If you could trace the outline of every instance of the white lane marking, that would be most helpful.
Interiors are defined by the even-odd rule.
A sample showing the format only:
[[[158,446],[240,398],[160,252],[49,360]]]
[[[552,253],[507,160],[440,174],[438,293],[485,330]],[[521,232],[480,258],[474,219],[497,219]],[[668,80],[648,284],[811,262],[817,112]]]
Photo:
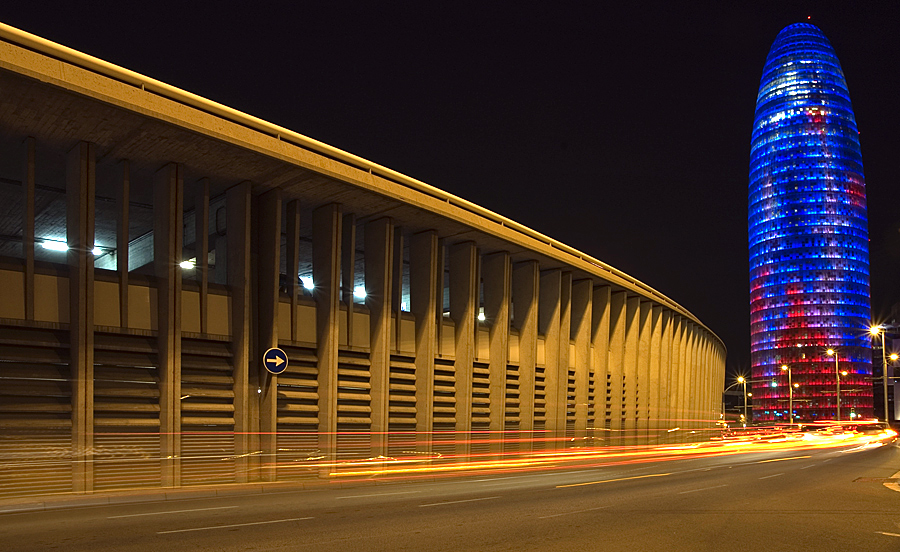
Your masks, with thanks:
[[[707,490],[724,487],[728,485],[726,484],[722,484],[724,485],[721,485],[710,487],[703,488],[684,491],[677,493],[680,494],[685,494],[689,493],[702,491]]]
[[[258,525],[280,523],[285,522],[315,519],[312,517],[304,517],[302,518],[295,518],[246,523],[194,528],[174,530],[164,531],[158,531],[157,534],[166,534],[186,532],[207,530],[238,527]]]
[[[882,534],[888,536],[900,537],[900,534],[885,532],[878,531],[875,533],[880,534]]]
[[[463,500],[443,502],[438,503],[424,504],[418,506],[420,507],[426,507],[444,505],[455,504],[469,502],[487,500],[500,498],[500,496],[495,496],[491,497],[486,497],[478,498]]]
[[[887,488],[896,492],[900,492],[900,483],[894,482],[886,482],[882,484]],[[900,481],[900,470],[897,472],[890,477],[896,481]]]
[[[383,493],[362,495],[346,496],[336,497],[336,499],[346,499],[359,498],[372,497],[385,496],[405,494],[419,493],[422,491],[405,491],[401,492],[397,492]]]
[[[543,519],[561,516],[581,513],[598,510],[611,507],[608,505],[606,506],[596,507],[583,510],[554,514],[545,516],[541,516],[537,519]]]
[[[802,470],[810,468],[815,466],[817,464],[810,464],[810,465],[800,468],[798,468]]]
[[[191,512],[203,511],[218,510],[238,508],[238,506],[225,506],[221,507],[216,507],[193,509],[166,511],[144,513],[113,516],[108,516],[108,519],[113,519],[146,516],[182,513]]]
[[[784,473],[778,473],[780,474],[776,474],[768,476],[757,478],[761,480],[764,479],[766,479],[776,477],[784,475]]]

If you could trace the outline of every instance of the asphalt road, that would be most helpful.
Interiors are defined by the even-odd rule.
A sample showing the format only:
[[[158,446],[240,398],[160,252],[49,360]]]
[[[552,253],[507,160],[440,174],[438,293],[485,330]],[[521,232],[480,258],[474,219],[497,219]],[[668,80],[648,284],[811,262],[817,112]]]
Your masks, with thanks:
[[[882,483],[900,470],[900,448],[896,442],[877,448],[859,450],[837,449],[744,454],[520,474],[506,473],[423,482],[409,482],[330,489],[27,512],[0,515],[0,550],[21,552],[50,550],[79,551],[188,551],[287,550],[331,552],[389,550],[434,551],[540,550],[565,551],[635,550],[640,551],[900,551],[900,494]]]

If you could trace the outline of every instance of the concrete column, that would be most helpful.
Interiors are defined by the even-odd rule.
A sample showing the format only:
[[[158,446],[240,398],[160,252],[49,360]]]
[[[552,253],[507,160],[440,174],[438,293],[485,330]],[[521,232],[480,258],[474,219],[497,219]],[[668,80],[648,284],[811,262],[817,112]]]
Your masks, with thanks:
[[[671,398],[671,390],[675,383],[673,349],[674,327],[674,319],[673,312],[669,309],[663,307],[661,315],[661,324],[662,328],[660,350],[660,383],[658,395],[657,412],[658,426],[661,432],[675,427],[672,423],[672,412],[673,404]],[[665,434],[661,433],[664,439]]]
[[[289,337],[290,341],[297,341],[299,329],[297,312],[299,291],[298,279],[300,248],[300,203],[296,199],[288,202],[285,210],[286,224],[286,277],[288,293],[291,298],[291,333]]]
[[[610,300],[609,364],[609,372],[611,376],[611,432],[614,444],[621,444],[624,437],[626,412],[625,373],[626,302],[627,296],[625,291],[611,293]]]
[[[626,302],[625,339],[624,365],[625,373],[625,398],[624,403],[626,412],[624,429],[626,436],[627,442],[632,444],[636,442],[637,429],[638,401],[638,393],[642,391],[638,386],[639,382],[638,377],[640,327],[640,297],[629,297]]]
[[[578,280],[572,284],[571,316],[572,327],[571,332],[575,342],[575,414],[574,437],[578,446],[584,446],[587,435],[589,402],[589,388],[590,380],[592,327],[591,322],[593,294],[593,280]]]
[[[340,205],[333,203],[319,207],[313,211],[313,279],[315,287],[313,293],[316,306],[316,326],[318,369],[318,389],[319,447],[323,454],[326,465],[332,465],[336,457],[337,405],[339,326],[337,317],[339,313],[339,289],[341,246],[342,212]]]
[[[557,442],[559,447],[565,446],[567,434],[568,420],[569,378],[571,339],[571,312],[572,276],[571,272],[563,272],[561,276],[560,297],[560,303],[558,365],[557,372],[558,376],[557,399],[558,438]]]
[[[94,329],[93,314],[94,292],[94,259],[92,251],[94,245],[95,197],[95,145],[81,141],[67,154],[66,192],[67,242],[68,246],[67,259],[69,270],[69,299],[70,365],[72,398],[73,491],[77,493],[91,492],[93,488],[93,407]]]
[[[395,320],[394,329],[395,352],[399,353],[401,342],[402,312],[401,308],[402,296],[403,272],[403,254],[404,246],[402,229],[398,227],[394,227],[394,241],[392,262],[393,266],[392,270],[393,276],[391,284],[391,292],[392,301],[391,308]]]
[[[539,286],[538,333],[544,336],[544,349],[545,353],[544,372],[545,420],[546,439],[550,440],[545,448],[554,448],[565,435],[565,404],[560,405],[560,387],[564,385],[561,374],[568,366],[561,366],[560,352],[561,348],[560,329],[561,312],[562,272],[558,269],[541,271]]]
[[[370,314],[370,391],[372,450],[372,456],[387,455],[388,449],[390,360],[391,350],[392,287],[396,279],[394,272],[394,227],[391,218],[380,218],[367,224],[365,230],[365,279],[367,291],[366,304]]]
[[[700,375],[697,368],[697,348],[698,344],[696,326],[693,322],[689,324],[689,348],[687,352],[688,359],[687,362],[687,412],[690,422],[690,427],[695,430],[698,426],[699,416],[697,405],[697,387]]]
[[[521,440],[519,450],[523,452],[531,451],[533,447],[535,401],[535,370],[537,355],[538,307],[539,266],[537,261],[525,261],[514,264],[512,273],[513,325],[519,333],[519,404],[520,418],[519,427]]]
[[[435,231],[426,231],[412,235],[410,247],[410,309],[415,317],[416,329],[416,356],[415,361],[416,383],[416,427],[417,451],[424,452],[431,452],[434,416],[434,361],[437,351],[437,326],[441,323],[440,304],[443,289],[438,287],[439,253],[438,236]]]
[[[673,335],[673,351],[672,360],[673,382],[670,391],[670,399],[672,403],[672,423],[673,427],[684,428],[684,417],[682,401],[682,389],[684,385],[684,337],[685,333],[684,320],[682,316],[676,314]]]
[[[605,443],[609,442],[610,434],[605,430],[609,418],[606,413],[610,406],[607,402],[607,384],[609,371],[610,345],[610,302],[611,290],[609,286],[599,286],[593,289],[593,297],[591,307],[591,328],[592,368],[594,376],[594,406],[595,412],[594,427],[605,429],[601,433],[594,431],[593,436],[601,436]]]
[[[130,188],[130,164],[129,160],[123,160],[121,164],[122,174],[122,180],[116,191],[117,217],[117,233],[116,252],[117,272],[119,287],[119,302],[120,326],[124,328],[129,327],[128,299],[129,294],[129,224]]]
[[[468,241],[455,244],[450,247],[450,316],[455,325],[455,371],[456,385],[455,389],[456,411],[457,455],[468,456],[470,452],[472,409],[472,386],[477,308],[476,300],[477,294],[477,250],[474,242]]]
[[[342,240],[341,281],[341,300],[346,306],[347,342],[349,347],[354,341],[353,336],[354,293],[356,261],[356,216],[352,214],[344,214],[342,221]]]
[[[649,421],[648,427],[649,431],[650,443],[654,444],[659,442],[660,429],[666,427],[660,419],[662,410],[660,400],[663,395],[660,390],[665,384],[662,372],[663,368],[661,361],[663,357],[662,346],[662,306],[654,303],[651,314],[651,325],[649,375],[648,417]]]
[[[259,198],[257,243],[258,259],[258,337],[257,358],[251,359],[251,364],[258,374],[259,422],[259,445],[262,452],[260,468],[260,476],[263,481],[274,481],[276,477],[277,441],[277,384],[278,376],[270,373],[263,364],[261,354],[270,348],[278,346],[279,339],[278,322],[281,237],[282,191],[278,187],[263,194]]]
[[[209,179],[203,178],[197,182],[194,200],[195,226],[195,254],[196,262],[194,274],[199,286],[200,330],[205,335],[208,331],[208,295],[209,265],[208,261],[209,249]]]
[[[183,249],[183,184],[182,169],[180,165],[170,163],[158,170],[154,178],[154,268],[157,284],[158,310],[158,347],[160,390],[160,435],[163,486],[180,486],[181,428],[181,315],[182,268],[178,265],[182,261]]]
[[[636,427],[637,429],[638,443],[646,445],[649,428],[650,387],[652,320],[652,309],[653,303],[649,301],[640,301],[638,317],[638,332],[637,383],[636,387],[637,393]]]
[[[231,318],[233,355],[234,425],[235,437],[234,444],[236,459],[236,482],[247,482],[246,455],[249,451],[250,413],[250,390],[249,373],[251,346],[251,211],[251,184],[247,181],[227,189],[226,198],[227,285],[231,293],[232,303],[232,314]],[[219,257],[217,253],[217,267],[219,264]],[[257,389],[252,389],[252,393],[256,394]]]
[[[512,270],[509,253],[504,251],[485,256],[482,262],[482,270],[484,285],[484,302],[485,318],[489,326],[489,371],[490,418],[489,427],[491,434],[491,452],[502,453],[506,414],[506,387],[509,349],[509,336]]]
[[[34,291],[35,223],[35,138],[27,137],[24,142],[25,156],[24,154],[23,173],[24,208],[23,217],[23,253],[25,262],[24,283],[25,320],[34,320],[35,295]]]

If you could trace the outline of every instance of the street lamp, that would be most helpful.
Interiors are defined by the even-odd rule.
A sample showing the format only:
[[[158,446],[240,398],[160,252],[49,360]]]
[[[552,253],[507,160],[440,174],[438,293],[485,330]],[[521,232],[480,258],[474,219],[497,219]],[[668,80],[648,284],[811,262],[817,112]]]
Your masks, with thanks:
[[[747,395],[746,386],[747,380],[742,376],[737,377],[737,382],[742,384],[743,388],[743,393],[744,405],[743,409],[744,421],[746,425],[747,419]]]
[[[748,382],[748,380],[742,376],[738,376],[735,382],[724,389],[723,393],[722,412],[723,418],[725,413],[725,408],[724,395],[732,388],[737,385],[742,385],[743,387],[744,398],[743,417],[746,423],[747,417],[747,398],[746,385]]]
[[[882,375],[883,387],[884,421],[889,422],[888,401],[888,392],[887,383],[888,379],[887,374],[887,368],[885,354],[885,330],[884,326],[879,325],[870,327],[870,334],[874,337],[881,334],[882,346],[882,357],[883,377]]]
[[[836,421],[841,421],[841,387],[840,376],[842,375],[846,376],[848,372],[846,370],[840,373],[838,366],[838,359],[837,352],[833,349],[829,349],[825,352],[830,356],[834,356],[835,364],[836,386],[836,402],[837,406],[836,411]]]
[[[791,379],[792,377],[791,372],[791,368],[787,365],[782,365],[781,370],[787,372],[789,381],[789,408],[790,424],[793,425],[793,409],[792,405],[793,401],[793,385]]]

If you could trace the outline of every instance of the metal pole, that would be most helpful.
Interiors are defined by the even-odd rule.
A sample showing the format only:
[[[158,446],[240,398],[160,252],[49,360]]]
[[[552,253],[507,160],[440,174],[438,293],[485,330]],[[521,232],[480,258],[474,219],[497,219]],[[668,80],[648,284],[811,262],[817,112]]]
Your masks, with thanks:
[[[743,388],[744,408],[744,420],[745,426],[749,421],[747,417],[747,405],[746,378],[742,383]]]
[[[888,378],[885,352],[886,348],[885,343],[885,328],[881,328],[882,343],[883,377],[882,375],[883,385],[883,394],[884,414],[885,416],[884,421],[889,424],[890,418],[888,407]]]
[[[834,354],[835,360],[836,382],[837,394],[836,398],[837,402],[836,419],[837,421],[841,421],[841,417],[840,392],[840,374],[838,366],[838,354],[836,350]]]
[[[791,367],[789,365],[787,370],[789,379],[789,407],[790,425],[793,426],[793,410],[792,406],[793,398],[792,400],[793,395],[793,391],[791,371]]]

